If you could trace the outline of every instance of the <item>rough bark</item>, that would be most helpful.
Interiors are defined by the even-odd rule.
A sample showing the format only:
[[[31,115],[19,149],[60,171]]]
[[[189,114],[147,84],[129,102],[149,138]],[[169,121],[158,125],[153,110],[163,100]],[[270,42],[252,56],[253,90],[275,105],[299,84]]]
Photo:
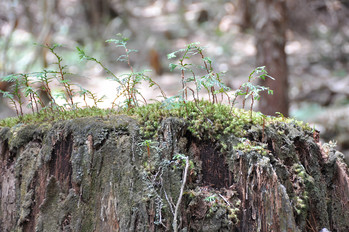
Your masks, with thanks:
[[[1,178],[0,219],[0,231],[172,231],[173,207],[178,199],[183,177],[183,162],[174,159],[175,154],[185,154],[193,164],[188,175],[178,218],[179,231],[318,231],[324,227],[332,231],[349,231],[349,171],[339,152],[330,147],[326,149],[318,145],[315,132],[307,131],[292,123],[277,122],[264,128],[255,127],[249,128],[246,143],[258,144],[262,142],[267,145],[268,152],[264,153],[260,150],[246,145],[246,149],[233,147],[241,140],[233,135],[222,136],[221,141],[202,141],[192,136],[184,120],[176,118],[163,119],[157,140],[152,140],[151,146],[144,146],[136,120],[126,116],[117,116],[106,118],[89,118],[58,122],[51,125],[46,123],[28,126],[19,125],[12,128],[0,128],[0,170]]]

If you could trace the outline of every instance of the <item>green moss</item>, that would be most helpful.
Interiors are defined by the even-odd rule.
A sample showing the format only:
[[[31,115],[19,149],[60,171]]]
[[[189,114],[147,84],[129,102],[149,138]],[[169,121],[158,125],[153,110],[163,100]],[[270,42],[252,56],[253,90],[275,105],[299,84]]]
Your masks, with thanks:
[[[220,140],[222,136],[233,134],[238,137],[242,137],[246,134],[248,129],[253,125],[263,125],[263,127],[269,124],[278,123],[284,123],[286,124],[291,122],[305,130],[313,131],[308,125],[296,120],[283,117],[272,117],[266,116],[258,112],[252,112],[241,109],[235,108],[222,104],[216,104],[206,101],[193,102],[189,101],[184,103],[175,103],[168,105],[160,102],[129,109],[120,109],[116,110],[112,109],[101,109],[96,107],[80,108],[69,111],[56,109],[57,111],[43,110],[35,114],[29,114],[19,117],[8,118],[0,121],[0,126],[5,127],[12,127],[18,124],[33,124],[46,122],[50,123],[61,120],[67,120],[84,117],[96,117],[108,118],[112,115],[125,114],[136,117],[141,125],[140,131],[144,138],[152,138],[157,136],[157,133],[163,119],[169,117],[177,117],[185,119],[188,124],[188,129],[195,137],[205,140]]]
[[[176,107],[171,108],[167,108],[161,103],[157,103],[141,107],[134,109],[133,113],[138,117],[142,126],[141,131],[145,137],[152,137],[156,136],[161,122],[165,117],[175,117],[184,118],[188,124],[188,129],[196,138],[203,139],[217,140],[219,135],[223,133],[223,135],[232,134],[239,136],[243,136],[246,132],[246,125],[259,123],[263,123],[263,120],[259,114],[253,112],[253,116],[251,120],[250,116],[250,112],[221,104],[215,104],[205,101],[196,102],[186,102],[186,104],[181,104]]]
[[[243,142],[239,143],[233,147],[235,150],[239,150],[244,152],[247,153],[253,151],[254,151],[262,155],[266,155],[270,152],[266,149],[266,144],[257,144],[256,142],[252,142],[247,139],[243,139]]]
[[[239,223],[238,215],[240,212],[241,201],[234,192],[232,195],[228,196],[223,195],[219,192],[210,188],[204,190],[200,187],[198,187],[194,190],[191,190],[186,193],[189,197],[189,201],[190,201],[188,205],[191,207],[195,207],[198,205],[203,205],[206,207],[199,207],[201,208],[205,208],[206,214],[205,216],[206,220],[211,218],[220,217],[225,217],[229,221],[235,224]]]
[[[303,215],[305,216],[307,210],[309,206],[308,207],[308,202],[309,194],[307,190],[309,185],[313,183],[313,180],[311,176],[307,174],[306,170],[305,169],[302,164],[296,163],[292,166],[292,168],[298,178],[297,179],[297,184],[300,186],[299,191],[295,197],[293,199],[294,204],[294,208],[298,215],[304,214]]]
[[[84,117],[94,116],[103,117],[107,117],[112,114],[121,114],[125,112],[123,112],[111,109],[102,109],[95,107],[90,107],[86,108],[79,108],[75,110],[53,110],[53,111],[46,109],[34,114],[26,114],[22,116],[16,117],[12,117],[4,119],[0,121],[0,127],[12,127],[18,124],[34,124],[48,122],[53,123],[51,122],[62,120],[67,120]]]

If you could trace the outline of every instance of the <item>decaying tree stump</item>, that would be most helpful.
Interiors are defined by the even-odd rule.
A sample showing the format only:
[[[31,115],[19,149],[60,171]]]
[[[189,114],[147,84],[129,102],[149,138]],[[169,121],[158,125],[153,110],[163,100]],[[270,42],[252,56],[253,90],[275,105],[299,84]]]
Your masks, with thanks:
[[[184,160],[174,158],[178,153],[190,158],[190,168],[178,214],[178,231],[318,231],[325,227],[331,231],[349,231],[349,171],[340,154],[330,146],[322,146],[318,144],[316,132],[304,131],[295,124],[288,124],[281,122],[269,125],[265,128],[251,127],[245,139],[238,138],[233,135],[222,136],[220,141],[203,141],[196,138],[187,130],[187,124],[184,120],[176,118],[163,119],[158,138],[152,141],[142,139],[136,119],[125,116],[115,116],[107,119],[97,118],[85,118],[40,125],[18,125],[12,128],[0,128],[0,170],[1,176],[0,231],[172,231],[173,216],[183,179]],[[262,148],[257,145],[262,142],[268,147]]]

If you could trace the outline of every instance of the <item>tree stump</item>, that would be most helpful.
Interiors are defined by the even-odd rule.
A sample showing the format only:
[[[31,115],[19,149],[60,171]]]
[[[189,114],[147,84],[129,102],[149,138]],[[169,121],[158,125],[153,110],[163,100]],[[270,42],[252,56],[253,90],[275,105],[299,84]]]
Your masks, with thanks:
[[[349,231],[349,172],[341,154],[332,147],[319,145],[317,132],[304,130],[296,124],[280,122],[263,127],[252,126],[244,138],[228,135],[222,136],[220,141],[203,141],[192,135],[187,129],[187,121],[170,117],[162,120],[157,139],[143,140],[137,120],[127,116],[111,116],[107,118],[84,118],[37,125],[20,125],[10,128],[0,128],[0,170],[1,176],[0,231],[172,231],[173,216],[183,179],[184,160],[174,158],[179,154],[189,157],[190,166],[177,218],[178,231],[318,231],[325,227],[331,231]],[[263,149],[257,144],[266,144]]]

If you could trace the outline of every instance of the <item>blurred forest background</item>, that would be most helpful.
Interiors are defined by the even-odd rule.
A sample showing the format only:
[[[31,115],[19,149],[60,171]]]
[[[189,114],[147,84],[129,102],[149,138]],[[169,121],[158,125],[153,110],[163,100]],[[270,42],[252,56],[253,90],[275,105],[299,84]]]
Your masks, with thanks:
[[[0,0],[0,77],[15,73],[25,73],[50,68],[55,61],[53,56],[45,48],[34,44],[63,44],[58,52],[64,58],[63,63],[69,66],[69,72],[74,73],[71,78],[75,82],[79,82],[92,91],[106,96],[106,100],[99,106],[108,107],[116,88],[105,78],[106,73],[93,63],[80,62],[76,50],[77,46],[85,49],[86,53],[100,60],[116,73],[124,73],[128,64],[114,62],[123,52],[105,41],[120,33],[129,38],[128,47],[140,51],[131,57],[134,66],[137,70],[152,69],[150,76],[163,87],[169,96],[175,95],[180,88],[180,73],[169,72],[166,55],[193,42],[200,42],[202,46],[206,46],[205,54],[214,60],[214,67],[216,71],[226,72],[224,81],[231,89],[238,89],[255,67],[263,65],[276,80],[263,83],[274,89],[274,96],[264,96],[256,109],[268,114],[278,112],[308,122],[322,132],[321,136],[325,141],[336,140],[339,149],[349,154],[349,0],[344,0],[185,0]],[[14,111],[6,100],[1,98],[0,107],[0,118],[16,115]],[[142,92],[148,99],[156,97],[154,91],[141,86]],[[5,90],[11,87],[5,82],[0,82],[0,89]]]

